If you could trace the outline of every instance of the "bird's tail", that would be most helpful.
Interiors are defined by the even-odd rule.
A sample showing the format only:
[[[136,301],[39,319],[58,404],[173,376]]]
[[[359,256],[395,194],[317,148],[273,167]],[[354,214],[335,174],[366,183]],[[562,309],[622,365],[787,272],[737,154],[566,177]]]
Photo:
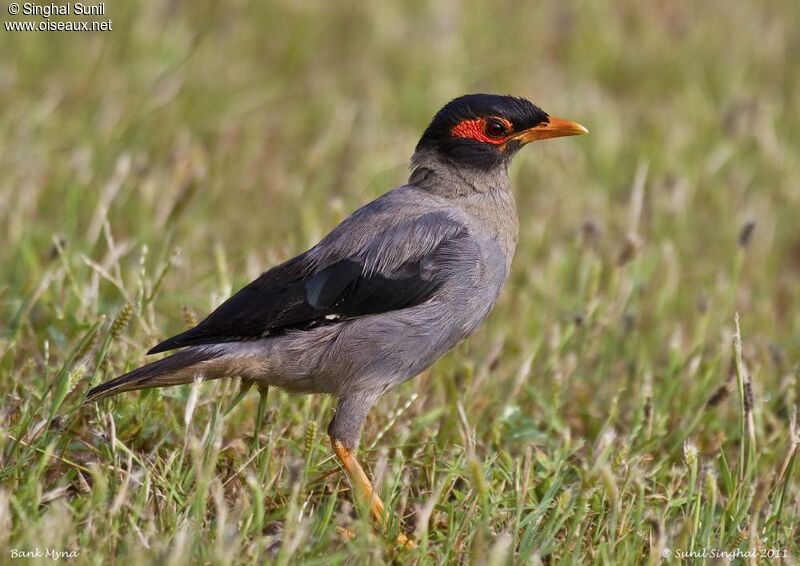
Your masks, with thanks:
[[[229,360],[225,349],[218,346],[199,346],[185,349],[165,358],[150,363],[99,385],[89,390],[84,404],[91,403],[119,393],[147,388],[171,386],[190,383],[200,376],[206,379],[218,379],[228,375]]]

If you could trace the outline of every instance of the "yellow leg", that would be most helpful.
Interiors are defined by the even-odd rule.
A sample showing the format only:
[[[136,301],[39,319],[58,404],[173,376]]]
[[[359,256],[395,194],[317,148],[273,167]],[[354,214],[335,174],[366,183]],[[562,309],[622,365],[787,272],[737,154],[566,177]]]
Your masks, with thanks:
[[[370,481],[354,455],[343,443],[331,437],[332,446],[337,458],[344,469],[356,497],[362,502],[368,502],[372,516],[382,530],[386,528],[387,524],[384,505],[379,496],[375,493]],[[416,544],[401,532],[397,537],[396,544],[408,548],[413,548]]]

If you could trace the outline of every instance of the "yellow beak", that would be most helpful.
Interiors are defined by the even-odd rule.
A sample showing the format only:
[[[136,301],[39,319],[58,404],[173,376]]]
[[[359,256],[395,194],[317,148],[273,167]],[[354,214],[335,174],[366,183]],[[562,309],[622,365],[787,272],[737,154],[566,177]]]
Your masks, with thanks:
[[[588,133],[588,129],[578,123],[551,116],[548,120],[534,127],[522,131],[511,138],[525,144],[540,140],[566,136],[583,135]]]

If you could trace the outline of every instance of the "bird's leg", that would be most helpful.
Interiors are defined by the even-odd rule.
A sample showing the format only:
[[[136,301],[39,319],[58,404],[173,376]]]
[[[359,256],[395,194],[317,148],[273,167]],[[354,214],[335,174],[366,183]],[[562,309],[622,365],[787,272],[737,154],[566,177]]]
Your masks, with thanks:
[[[376,522],[383,526],[385,523],[385,511],[383,503],[379,496],[375,493],[370,481],[363,469],[357,460],[353,451],[346,447],[344,443],[331,436],[331,441],[333,449],[339,462],[342,466],[349,480],[356,497],[363,503],[369,503],[369,507],[372,515]]]
[[[329,434],[333,450],[348,479],[357,502],[368,505],[372,516],[383,531],[387,526],[387,520],[384,505],[355,456],[355,450],[358,443],[366,416],[375,401],[376,396],[354,396],[341,398],[338,404],[335,415],[329,426]],[[401,533],[397,536],[397,544],[406,547],[412,547],[414,543]]]

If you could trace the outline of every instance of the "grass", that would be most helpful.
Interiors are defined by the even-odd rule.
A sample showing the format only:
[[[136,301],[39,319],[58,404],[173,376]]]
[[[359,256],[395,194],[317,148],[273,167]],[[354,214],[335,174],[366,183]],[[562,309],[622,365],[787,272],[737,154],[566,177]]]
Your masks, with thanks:
[[[106,3],[114,30],[106,33],[0,33],[0,394],[0,551],[77,551],[74,562],[245,563],[647,563],[712,562],[712,551],[749,563],[766,561],[772,551],[791,564],[800,553],[797,404],[800,351],[800,114],[800,13],[795,2],[679,2],[666,4],[580,0],[568,3],[425,2],[365,4],[357,2]],[[511,278],[492,316],[476,335],[421,376],[383,397],[368,419],[360,453],[400,528],[415,535],[419,548],[398,552],[354,507],[324,435],[332,409],[331,399],[270,393],[257,429],[259,398],[253,390],[231,409],[240,385],[225,381],[122,396],[76,412],[85,388],[142,364],[147,347],[197,320],[260,271],[312,245],[350,211],[406,179],[407,158],[431,113],[457,94],[478,91],[525,94],[551,112],[587,124],[592,135],[532,145],[519,156],[512,172],[521,218],[521,236]],[[355,540],[344,540],[337,527],[355,531]]]

